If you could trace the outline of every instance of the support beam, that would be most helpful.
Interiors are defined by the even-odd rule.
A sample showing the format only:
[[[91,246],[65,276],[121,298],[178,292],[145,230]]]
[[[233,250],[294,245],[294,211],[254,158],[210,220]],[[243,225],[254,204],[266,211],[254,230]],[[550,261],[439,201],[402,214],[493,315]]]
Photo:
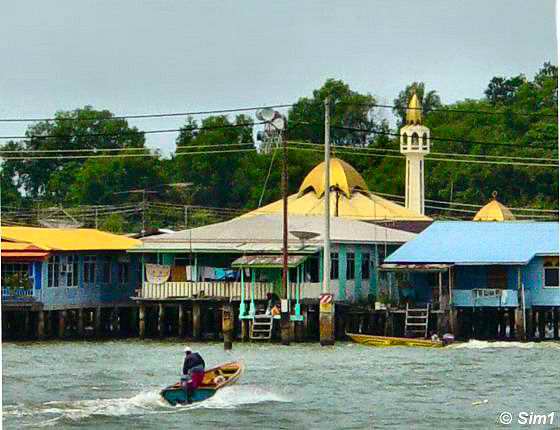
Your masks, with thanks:
[[[198,340],[200,339],[201,335],[201,303],[193,300],[192,325],[193,339]]]
[[[249,322],[247,319],[243,319],[242,321],[241,319],[241,341],[244,342],[248,341],[249,337]]]
[[[556,307],[553,311],[553,335],[555,340],[556,340],[560,339],[559,333],[560,317],[560,308]]]
[[[515,312],[515,331],[516,339],[520,341],[525,341],[527,340],[527,336],[524,327],[524,320],[523,310],[521,309],[516,309]]]
[[[233,323],[234,319],[233,312],[233,307],[231,303],[225,303],[222,309],[222,327],[224,343],[224,350],[231,350],[233,345]]]

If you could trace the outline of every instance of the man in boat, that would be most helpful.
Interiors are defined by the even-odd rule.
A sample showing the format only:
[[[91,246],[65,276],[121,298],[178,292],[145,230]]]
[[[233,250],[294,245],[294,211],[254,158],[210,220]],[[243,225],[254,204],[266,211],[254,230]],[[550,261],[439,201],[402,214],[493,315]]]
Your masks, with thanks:
[[[182,372],[181,383],[182,386],[187,398],[187,403],[192,403],[192,395],[194,392],[203,381],[205,369],[205,363],[199,352],[193,352],[191,348],[187,346],[184,348],[185,356]]]

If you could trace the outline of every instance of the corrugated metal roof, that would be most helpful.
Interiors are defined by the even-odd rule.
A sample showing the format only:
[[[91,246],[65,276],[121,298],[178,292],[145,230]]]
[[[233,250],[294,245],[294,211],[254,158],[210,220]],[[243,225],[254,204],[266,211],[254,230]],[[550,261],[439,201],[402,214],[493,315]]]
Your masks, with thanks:
[[[232,267],[262,267],[279,268],[283,267],[283,255],[253,255],[251,256],[243,256],[237,259],[232,263]],[[288,267],[295,267],[304,262],[307,257],[299,255],[288,255]]]
[[[1,239],[29,243],[46,250],[76,251],[87,250],[126,250],[141,245],[141,241],[93,229],[73,229],[22,227],[1,227]]]
[[[232,220],[179,232],[143,238],[143,246],[133,250],[186,250],[191,249],[198,252],[206,251],[231,252],[276,252],[282,249],[282,215],[261,215],[247,218],[236,218]],[[331,218],[331,241],[341,243],[360,243],[364,244],[383,243],[403,243],[414,238],[416,234],[388,228],[373,224],[360,221],[337,218]],[[289,245],[290,251],[306,252],[314,252],[322,246],[323,237],[324,221],[323,217],[309,216],[292,216],[288,218],[289,226],[288,231],[303,231],[317,233],[315,238],[302,241],[289,234]]]
[[[559,233],[558,222],[500,222],[450,221],[448,222],[436,222],[421,233],[413,240],[405,244],[387,258],[384,263],[450,263],[467,265],[480,264],[525,264],[536,255],[558,255],[559,249]]]

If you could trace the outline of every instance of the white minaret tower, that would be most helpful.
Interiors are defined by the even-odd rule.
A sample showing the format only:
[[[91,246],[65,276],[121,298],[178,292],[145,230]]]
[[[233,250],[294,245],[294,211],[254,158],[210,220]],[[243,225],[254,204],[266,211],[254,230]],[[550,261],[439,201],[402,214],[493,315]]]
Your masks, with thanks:
[[[430,153],[430,130],[426,127],[422,125],[422,114],[421,105],[415,92],[410,101],[406,114],[406,125],[400,129],[400,152],[406,156],[406,174],[405,207],[418,213],[424,214],[424,155]]]

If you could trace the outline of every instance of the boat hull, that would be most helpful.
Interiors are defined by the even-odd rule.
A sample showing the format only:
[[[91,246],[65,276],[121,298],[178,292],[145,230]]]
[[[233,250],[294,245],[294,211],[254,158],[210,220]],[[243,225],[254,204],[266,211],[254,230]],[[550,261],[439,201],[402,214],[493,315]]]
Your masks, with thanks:
[[[442,341],[434,341],[427,339],[404,338],[398,337],[376,336],[372,335],[356,334],[347,333],[348,336],[355,342],[366,345],[382,347],[397,346],[420,347],[437,348],[445,346]]]
[[[244,371],[244,366],[242,362],[238,361],[223,364],[210,369],[206,370],[202,383],[194,392],[192,396],[192,403],[202,402],[210,398],[216,394],[218,390],[237,381]],[[182,389],[180,381],[175,384],[167,387],[160,392],[161,397],[170,404],[174,406],[178,404],[186,403],[186,392]]]

